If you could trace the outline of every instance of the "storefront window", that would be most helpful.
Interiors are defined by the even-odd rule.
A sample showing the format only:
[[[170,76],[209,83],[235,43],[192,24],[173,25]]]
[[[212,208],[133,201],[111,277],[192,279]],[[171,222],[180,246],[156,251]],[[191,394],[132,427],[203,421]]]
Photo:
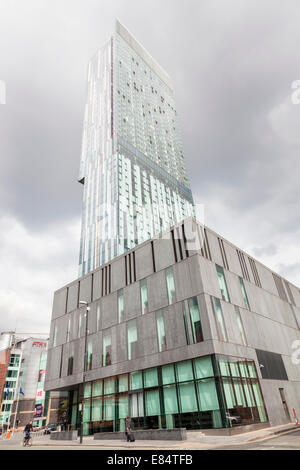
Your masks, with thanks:
[[[194,382],[192,381],[193,382],[182,383],[178,385],[179,394],[180,400],[180,407],[181,413],[188,413],[198,411],[196,395],[195,390]]]
[[[158,379],[157,368],[152,368],[154,369],[148,369],[144,371],[144,387],[146,388],[158,386]]]
[[[160,407],[159,392],[160,391],[156,390],[145,391],[145,406],[146,416],[160,416]]]
[[[118,390],[119,392],[123,392],[128,391],[128,376],[126,373],[125,375],[119,376],[118,379]]]
[[[109,379],[104,379],[104,395],[109,395],[114,393],[115,391],[115,379],[113,378],[107,378]]]
[[[185,362],[181,362],[177,363],[176,367],[177,371],[177,378],[178,382],[188,381],[189,380],[193,380],[193,373],[192,362],[190,361],[183,361]]]
[[[93,383],[93,387],[92,391],[93,397],[96,397],[102,395],[103,388],[102,384],[102,380],[98,380],[94,382]]]
[[[215,376],[214,375],[211,358],[210,356],[206,356],[204,357],[198,358],[194,360],[195,371],[195,375],[197,379],[209,377]]]
[[[143,388],[143,383],[142,372],[140,371],[136,371],[138,372],[132,372],[130,375],[130,386],[131,390],[135,390]]]
[[[162,383],[165,384],[170,384],[175,382],[174,364],[170,364],[162,367]]]

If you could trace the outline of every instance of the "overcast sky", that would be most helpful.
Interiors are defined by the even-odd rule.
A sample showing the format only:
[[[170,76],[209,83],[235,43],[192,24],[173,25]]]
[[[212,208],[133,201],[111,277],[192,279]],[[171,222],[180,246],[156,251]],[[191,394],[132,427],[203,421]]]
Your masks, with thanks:
[[[187,165],[195,202],[205,205],[205,223],[210,227],[294,283],[300,286],[300,213],[299,182],[300,106],[291,102],[292,83],[300,78],[300,1],[248,0],[0,0],[0,79],[6,83],[6,104],[0,104],[0,330],[15,328],[23,332],[49,332],[53,291],[76,278],[78,266],[82,187],[77,181],[79,165],[88,60],[109,37],[116,17],[122,22],[171,76],[174,87]]]

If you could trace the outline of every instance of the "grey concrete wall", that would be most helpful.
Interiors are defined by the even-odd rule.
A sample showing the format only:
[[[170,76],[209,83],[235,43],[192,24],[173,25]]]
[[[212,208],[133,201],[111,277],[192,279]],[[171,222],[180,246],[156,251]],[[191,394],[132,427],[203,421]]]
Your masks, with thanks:
[[[289,283],[296,305],[292,309],[290,304],[279,297],[271,270],[255,260],[262,288],[256,286],[247,253],[243,253],[251,282],[243,279],[251,311],[246,308],[241,291],[239,280],[242,273],[235,246],[227,241],[223,241],[229,268],[224,271],[230,298],[230,304],[222,300],[216,270],[216,264],[223,265],[217,234],[207,229],[208,238],[212,261],[201,256],[199,249],[190,249],[188,258],[182,245],[184,259],[180,261],[178,239],[175,243],[178,260],[176,264],[172,239],[154,239],[156,272],[153,272],[152,250],[150,240],[135,248],[136,275],[137,281],[125,286],[125,266],[124,255],[111,262],[111,294],[101,296],[101,269],[94,272],[93,287],[94,297],[89,315],[89,337],[93,344],[93,369],[87,372],[87,380],[93,380],[213,353],[249,358],[255,360],[258,367],[255,349],[261,349],[278,353],[282,355],[289,379],[282,384],[292,408],[298,406],[300,415],[299,390],[300,379],[299,368],[291,360],[293,342],[300,339],[300,298],[299,289]],[[50,337],[46,382],[46,389],[57,389],[79,383],[82,379],[84,339],[84,316],[79,339],[78,334],[78,279],[72,283],[56,292],[54,298],[51,331],[53,337],[54,325],[58,327],[57,348],[51,348],[54,339]],[[197,296],[204,339],[202,343],[187,345],[182,310],[184,301],[188,312],[186,299]],[[271,380],[262,380],[269,418],[272,423],[283,422],[278,386]],[[136,318],[138,333],[138,346],[137,357],[129,362],[127,354],[127,322]],[[220,299],[228,340],[224,342],[219,340],[211,304],[211,296]],[[162,308],[164,313],[167,349],[159,354],[156,327],[156,312]],[[112,337],[112,365],[102,368],[102,336],[109,331]],[[165,268],[173,265],[177,301],[169,307]],[[149,312],[142,316],[140,294],[140,279],[147,279]],[[117,291],[121,287],[124,293],[124,321],[119,325],[117,310]],[[92,275],[80,280],[80,293],[90,299]],[[236,319],[235,306],[239,307],[247,342],[246,346],[242,343]],[[74,371],[72,376],[67,377],[67,363],[69,355],[74,355]],[[96,315],[98,302],[101,307],[101,321],[97,332]],[[66,344],[66,331],[69,317],[71,321],[70,343]],[[62,349],[64,344],[61,377],[59,377]],[[192,228],[197,233],[197,225],[193,220]],[[189,335],[192,339],[190,322],[188,324]],[[180,224],[178,234],[182,230]]]

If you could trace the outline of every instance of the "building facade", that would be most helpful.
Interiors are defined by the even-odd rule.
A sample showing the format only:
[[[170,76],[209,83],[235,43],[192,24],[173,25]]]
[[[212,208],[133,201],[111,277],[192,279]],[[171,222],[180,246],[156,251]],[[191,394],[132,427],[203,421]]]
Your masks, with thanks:
[[[149,240],[57,291],[54,296],[45,385],[46,390],[66,391],[70,392],[69,423],[78,428],[80,420],[80,404],[84,403],[83,410],[84,433],[124,430],[124,421],[127,414],[131,416],[135,428],[165,428],[210,429],[252,424],[277,425],[293,420],[293,408],[300,413],[300,368],[293,360],[293,343],[300,339],[300,294],[299,289],[194,219],[189,218],[157,237]],[[86,307],[79,305],[80,301],[88,302],[90,309],[85,317]]]
[[[62,401],[66,399],[66,394],[45,392],[44,386],[46,367],[48,338],[41,338],[25,337],[14,332],[2,333],[0,337],[0,347],[4,348],[0,353],[5,354],[6,360],[5,375],[3,372],[3,383],[1,397],[0,427],[5,429],[9,427],[23,427],[31,420],[35,426],[44,426],[50,422],[58,423],[60,415],[63,417],[64,413],[62,409]]]
[[[83,129],[82,149],[79,181],[84,184],[83,193],[82,224],[79,267],[79,275],[82,276],[187,217],[193,215],[193,201],[186,170],[171,80],[166,73],[124,27],[117,20],[114,35],[93,57],[88,66],[88,86]]]

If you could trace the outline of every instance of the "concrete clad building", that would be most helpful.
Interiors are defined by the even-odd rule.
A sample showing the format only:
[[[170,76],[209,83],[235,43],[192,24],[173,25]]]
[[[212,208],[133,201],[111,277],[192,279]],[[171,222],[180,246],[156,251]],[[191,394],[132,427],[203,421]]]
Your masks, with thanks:
[[[293,420],[292,409],[300,414],[300,371],[292,357],[294,341],[300,340],[300,290],[194,219],[194,206],[187,176],[177,122],[177,115],[170,78],[124,27],[117,22],[114,34],[90,62],[88,72],[88,94],[85,112],[81,163],[79,181],[84,184],[79,279],[55,291],[46,371],[45,390],[70,392],[68,422],[78,429],[82,417],[84,435],[107,431],[125,431],[125,416],[130,415],[135,429],[214,429],[245,425],[263,426],[280,424]]]
[[[300,410],[300,369],[292,362],[293,342],[300,339],[300,296],[299,289],[194,219],[189,218],[157,238],[149,240],[56,292],[54,298],[45,386],[46,390],[70,390],[70,423],[77,427],[79,423],[78,405],[84,399],[84,433],[124,430],[124,419],[129,413],[136,428],[165,428],[184,427],[188,429],[228,427],[245,424],[265,423],[275,425],[293,420],[292,409]],[[83,372],[84,361],[86,308],[79,305],[79,301],[89,302],[86,350],[86,366]],[[84,372],[86,385],[82,390]]]

